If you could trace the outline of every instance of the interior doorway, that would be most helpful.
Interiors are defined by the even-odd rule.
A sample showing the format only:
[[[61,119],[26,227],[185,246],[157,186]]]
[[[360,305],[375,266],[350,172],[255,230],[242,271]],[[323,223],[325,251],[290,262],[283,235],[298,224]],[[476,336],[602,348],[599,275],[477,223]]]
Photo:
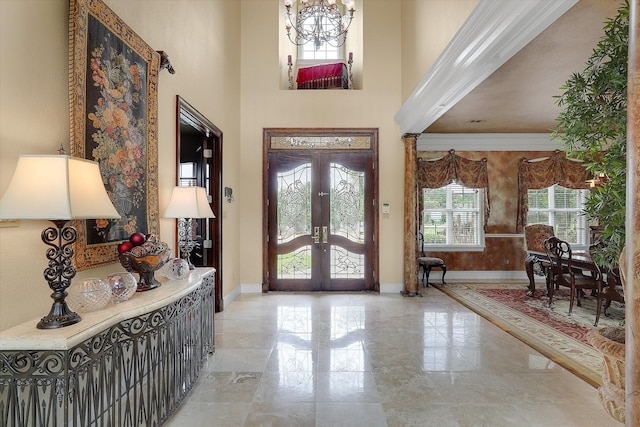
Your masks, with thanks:
[[[177,96],[176,175],[176,186],[194,186],[205,187],[209,200],[215,218],[206,219],[192,219],[193,240],[198,244],[191,252],[190,260],[195,267],[206,266],[216,268],[215,281],[215,312],[223,311],[222,265],[222,131],[180,96]]]
[[[302,129],[265,129],[264,137],[265,145],[265,205],[264,219],[265,229],[263,270],[264,274],[263,291],[368,291],[379,290],[377,275],[378,268],[377,161],[377,130],[371,129],[306,130]]]

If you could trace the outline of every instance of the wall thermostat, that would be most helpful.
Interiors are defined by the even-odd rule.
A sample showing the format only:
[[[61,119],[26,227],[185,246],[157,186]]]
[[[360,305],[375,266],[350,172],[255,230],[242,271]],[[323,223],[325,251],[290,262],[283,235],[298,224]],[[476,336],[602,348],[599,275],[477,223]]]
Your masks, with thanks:
[[[390,213],[390,203],[388,202],[383,202],[382,205],[382,213],[385,215],[389,215]]]

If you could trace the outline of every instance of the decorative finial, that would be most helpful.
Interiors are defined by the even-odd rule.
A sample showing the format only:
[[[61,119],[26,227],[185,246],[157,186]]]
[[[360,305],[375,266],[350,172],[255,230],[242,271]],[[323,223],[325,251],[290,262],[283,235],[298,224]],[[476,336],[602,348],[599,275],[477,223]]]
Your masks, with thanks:
[[[61,155],[66,155],[66,152],[64,148],[62,143],[61,143],[59,148],[58,150],[58,154]]]
[[[160,60],[160,70],[167,69],[171,75],[175,73],[175,71],[169,59],[169,58],[168,54],[164,51],[157,51],[160,55],[161,59]]]

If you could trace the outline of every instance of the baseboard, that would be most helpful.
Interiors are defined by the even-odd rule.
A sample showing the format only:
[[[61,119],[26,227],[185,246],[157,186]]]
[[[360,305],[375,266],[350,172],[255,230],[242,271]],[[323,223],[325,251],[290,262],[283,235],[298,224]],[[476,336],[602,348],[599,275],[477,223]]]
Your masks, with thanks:
[[[236,286],[232,291],[227,294],[223,296],[223,307],[227,307],[242,293],[240,287],[241,286]]]
[[[245,294],[256,293],[262,293],[262,284],[241,284],[240,286],[241,290],[241,293]]]
[[[510,280],[527,282],[528,279],[525,271],[452,271],[450,270],[446,273],[445,280],[449,282],[454,281],[465,281],[469,282],[488,281],[495,281]],[[380,283],[380,293],[399,293],[405,289],[403,283]],[[262,293],[262,284],[243,284],[233,290],[235,291],[239,289],[238,294]],[[437,270],[433,270],[429,277],[430,283],[441,283],[442,273]],[[228,294],[225,298],[225,307],[227,299]],[[233,298],[234,300],[237,295],[234,295]]]
[[[404,290],[404,285],[401,283],[380,283],[380,293],[399,293]]]
[[[450,270],[446,272],[445,281],[480,281],[503,280],[518,280],[527,281],[528,279],[525,271],[515,271],[511,270],[501,271],[460,271]],[[436,270],[432,270],[429,277],[429,282],[441,282],[442,275],[440,271]],[[418,277],[420,280],[420,275]]]

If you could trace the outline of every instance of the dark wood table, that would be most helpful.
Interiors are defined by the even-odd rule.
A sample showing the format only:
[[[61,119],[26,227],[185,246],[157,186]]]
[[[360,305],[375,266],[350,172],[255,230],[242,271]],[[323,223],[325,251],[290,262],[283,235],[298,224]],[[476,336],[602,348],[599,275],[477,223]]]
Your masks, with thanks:
[[[616,301],[624,304],[624,296],[619,293],[616,288],[618,277],[608,274],[605,282],[602,272],[592,258],[589,252],[585,251],[577,251],[572,253],[572,267],[585,271],[590,271],[595,273],[603,283],[603,292],[602,299],[606,300],[605,309],[605,315],[608,314],[606,310],[612,301]],[[535,282],[533,270],[533,264],[537,262],[541,264],[547,273],[546,267],[549,263],[549,259],[546,253],[537,252],[533,251],[529,251],[525,261],[525,268],[529,281],[527,296],[533,297],[535,293]],[[548,273],[546,275],[547,288],[550,286]],[[604,286],[607,282],[608,286]]]
[[[524,263],[525,263],[525,268],[529,281],[527,296],[534,296],[535,290],[535,282],[533,270],[533,264],[537,262],[541,264],[546,271],[545,266],[549,264],[549,259],[546,253],[529,251]],[[572,253],[572,267],[585,271],[590,271],[596,274],[602,279],[600,270],[591,257],[588,251],[577,251]],[[547,276],[547,286],[549,286],[548,279],[548,273]]]

